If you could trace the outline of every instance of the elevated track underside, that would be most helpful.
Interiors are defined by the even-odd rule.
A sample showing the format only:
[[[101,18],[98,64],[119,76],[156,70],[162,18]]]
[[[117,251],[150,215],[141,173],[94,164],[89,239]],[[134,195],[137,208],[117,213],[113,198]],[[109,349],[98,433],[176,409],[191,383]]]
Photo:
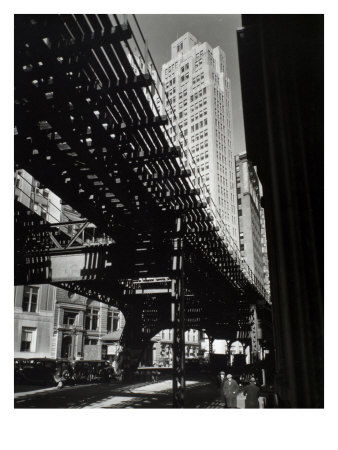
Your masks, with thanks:
[[[68,223],[50,224],[15,201],[15,284],[49,283],[116,306],[126,315],[127,329],[133,328],[133,344],[142,344],[161,329],[171,327],[176,320],[172,304],[183,306],[185,317],[183,327],[203,329],[209,336],[234,340],[240,331],[249,337],[252,324],[252,305],[265,304],[263,287],[240,259],[239,254],[222,229],[198,189],[194,189],[191,177],[195,175],[185,168],[182,159],[184,148],[182,139],[171,140],[166,130],[168,120],[146,96],[157,88],[149,73],[136,72],[135,48],[143,55],[129,22],[121,23],[117,15],[16,15],[15,20],[15,170],[23,169],[77,211],[85,235],[87,222],[95,225],[97,232],[109,237],[109,244],[87,243],[79,234],[69,236],[64,231]]]

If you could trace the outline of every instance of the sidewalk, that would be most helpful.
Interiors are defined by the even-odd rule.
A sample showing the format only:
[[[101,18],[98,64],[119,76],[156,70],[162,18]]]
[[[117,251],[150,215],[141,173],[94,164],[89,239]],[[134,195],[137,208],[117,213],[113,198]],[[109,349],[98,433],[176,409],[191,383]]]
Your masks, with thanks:
[[[243,393],[241,391],[237,396],[237,408],[241,409],[245,409],[245,397]],[[265,404],[264,397],[259,397],[258,402],[259,400],[259,408],[261,409],[265,408]]]
[[[14,399],[35,395],[40,393],[56,391],[58,390],[57,386],[47,387],[29,386],[21,385],[16,387],[18,391],[14,393]],[[155,384],[151,381],[147,382],[142,382],[130,384],[113,382],[106,384],[114,388],[114,391],[128,392],[128,390],[136,388],[149,387]],[[87,384],[70,385],[66,385],[61,389],[64,391],[71,389],[87,388],[91,386],[99,386],[103,383],[85,383]]]
[[[172,380],[167,380],[160,382],[147,384],[128,386],[119,390],[124,395],[119,396],[113,395],[101,401],[95,402],[85,407],[84,409],[93,408],[109,408],[119,406],[125,408],[135,408],[135,402],[139,402],[141,397],[147,396],[149,398],[142,398],[142,405],[143,407],[159,399],[159,394],[163,396],[168,396],[172,391]],[[203,383],[196,381],[186,381],[186,390],[196,385],[202,386]],[[153,394],[156,397],[152,397]],[[171,394],[170,396],[170,402],[171,400]]]

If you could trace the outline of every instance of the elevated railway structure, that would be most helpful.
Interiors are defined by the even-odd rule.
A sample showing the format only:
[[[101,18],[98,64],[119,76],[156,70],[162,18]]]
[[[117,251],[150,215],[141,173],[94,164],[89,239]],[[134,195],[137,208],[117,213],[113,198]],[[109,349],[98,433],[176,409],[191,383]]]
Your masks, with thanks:
[[[184,329],[195,328],[205,331],[210,338],[239,339],[251,343],[256,337],[254,311],[267,308],[263,287],[243,261],[210,199],[206,201],[204,185],[199,190],[193,187],[192,179],[197,169],[186,167],[182,160],[185,152],[184,137],[179,136],[173,141],[167,133],[168,116],[162,115],[149,95],[158,89],[149,73],[135,75],[134,66],[138,67],[136,53],[148,62],[151,57],[135,18],[133,27],[116,15],[17,15],[15,19],[15,170],[24,169],[79,213],[79,220],[50,224],[16,201],[15,206],[15,284],[50,283],[118,307],[126,317],[126,325],[122,338],[130,369],[135,367],[147,342],[161,329],[174,328],[174,359],[173,374],[174,406],[183,406],[184,378]],[[109,237],[110,243],[89,245],[85,238],[89,223],[94,224],[98,233]],[[78,233],[70,235],[63,231],[76,222]]]

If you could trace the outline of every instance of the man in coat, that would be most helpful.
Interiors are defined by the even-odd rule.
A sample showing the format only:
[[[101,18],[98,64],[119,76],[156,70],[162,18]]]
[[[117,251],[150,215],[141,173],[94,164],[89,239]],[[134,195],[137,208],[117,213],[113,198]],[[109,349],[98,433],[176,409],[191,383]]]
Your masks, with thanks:
[[[220,399],[222,404],[223,402],[224,407],[226,407],[225,396],[224,397],[223,385],[225,381],[225,372],[223,371],[221,371],[217,377],[217,383],[220,390]]]
[[[251,376],[250,380],[250,384],[243,389],[243,392],[246,397],[245,402],[245,408],[259,408],[259,401],[258,401],[260,390],[255,383],[255,378]]]
[[[236,381],[232,379],[232,375],[228,374],[226,378],[228,379],[224,381],[223,386],[223,390],[226,401],[227,408],[237,408],[237,396],[239,389],[239,387]]]

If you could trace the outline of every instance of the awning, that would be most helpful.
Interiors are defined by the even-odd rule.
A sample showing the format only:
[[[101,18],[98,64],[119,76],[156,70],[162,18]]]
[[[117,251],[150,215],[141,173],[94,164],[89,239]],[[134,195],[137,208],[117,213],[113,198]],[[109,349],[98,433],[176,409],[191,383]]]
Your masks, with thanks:
[[[107,334],[103,336],[102,336],[101,340],[104,341],[119,341],[122,333],[122,329],[116,331],[114,331]]]

